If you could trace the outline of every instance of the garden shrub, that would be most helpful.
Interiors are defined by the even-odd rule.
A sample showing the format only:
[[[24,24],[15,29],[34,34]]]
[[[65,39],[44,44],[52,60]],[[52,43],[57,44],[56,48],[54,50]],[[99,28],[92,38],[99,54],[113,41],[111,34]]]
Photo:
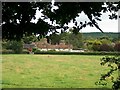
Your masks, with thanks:
[[[100,44],[93,43],[95,44],[92,45],[92,49],[95,51],[100,51]]]
[[[32,52],[34,52],[38,49],[36,47],[34,48],[32,48]]]
[[[7,41],[6,45],[5,43],[5,48],[8,50],[13,50],[15,54],[16,53],[22,53],[23,47],[23,43],[20,41]]]
[[[101,44],[103,45],[100,45],[100,49],[98,50],[103,51],[113,51],[113,49],[112,45],[105,44]]]
[[[115,51],[118,51],[119,53],[120,49],[120,42],[116,43],[114,47]]]
[[[46,54],[59,55],[120,55],[120,52],[62,52],[58,51],[60,52],[55,51],[51,51],[47,52],[49,51],[43,51],[37,50],[33,53],[36,54]]]
[[[2,49],[2,54],[14,54],[14,52],[15,51],[11,50]]]

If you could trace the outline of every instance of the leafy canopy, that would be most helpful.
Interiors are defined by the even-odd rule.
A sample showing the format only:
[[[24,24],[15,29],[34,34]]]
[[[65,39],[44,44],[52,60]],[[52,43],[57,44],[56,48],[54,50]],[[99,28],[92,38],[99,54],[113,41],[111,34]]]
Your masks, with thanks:
[[[88,25],[92,26],[92,27],[94,26],[102,32],[103,32],[100,28],[97,22],[102,20],[100,18],[102,14],[101,12],[105,12],[104,13],[109,11],[113,14],[109,15],[110,20],[111,19],[117,19],[117,17],[116,13],[120,7],[120,3],[118,2],[105,2],[107,3],[101,2],[62,2],[56,2],[53,4],[59,8],[57,9],[53,9],[52,11],[52,3],[50,2],[2,2],[2,24],[3,22],[2,28],[3,38],[8,39],[15,39],[20,40],[27,31],[28,34],[32,34],[32,33],[36,34],[40,34],[40,36],[46,36],[47,33],[52,31],[56,31],[56,29],[64,29],[64,30],[68,29],[68,27],[64,25],[67,24],[72,20],[75,24],[76,26],[73,28],[77,31],[74,32],[79,32],[79,30]],[[84,12],[86,14],[90,21],[88,22],[80,22],[78,23],[75,18],[81,13],[82,12]],[[35,23],[31,22],[31,20],[36,18],[35,16],[37,8],[38,10],[42,10],[42,18],[39,18],[37,23]],[[56,22],[57,25],[52,25],[47,22],[44,21],[48,19],[50,19],[51,20],[49,21]]]

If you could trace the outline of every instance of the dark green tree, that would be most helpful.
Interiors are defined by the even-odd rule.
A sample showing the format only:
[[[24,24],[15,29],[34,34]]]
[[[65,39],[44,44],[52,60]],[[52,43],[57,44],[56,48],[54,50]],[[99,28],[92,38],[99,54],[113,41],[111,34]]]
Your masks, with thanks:
[[[69,35],[68,42],[69,40],[69,44],[73,45],[73,49],[78,49],[82,48],[83,44],[82,38],[82,34],[81,33],[77,33],[77,34],[72,33]]]
[[[33,34],[31,35],[24,34],[23,37],[23,39],[22,39],[25,44],[31,44],[33,42],[39,41],[38,40],[37,36]]]
[[[74,32],[77,32],[84,27],[88,26],[86,25],[94,26],[100,30],[102,32],[97,22],[97,21],[101,21],[100,17],[102,16],[101,12],[105,12],[109,11],[113,14],[109,15],[110,20],[111,19],[116,19],[117,17],[116,13],[120,7],[120,3],[118,2],[106,2],[108,3],[102,2],[72,2],[74,3],[68,2],[55,2],[55,4],[53,4],[59,8],[57,9],[52,11],[51,8],[52,10],[51,2],[2,2],[2,24],[3,22],[2,28],[3,38],[10,39],[16,39],[18,40],[22,38],[24,33],[28,32],[26,33],[32,34],[33,32],[36,34],[44,35],[45,36],[49,31],[53,31],[61,28],[66,30],[68,27],[65,26],[65,24],[68,24],[72,19],[76,26],[76,31]],[[86,14],[90,21],[88,22],[81,22],[77,23],[75,19],[81,12],[83,12]],[[31,20],[34,19],[35,19],[35,15],[37,8],[40,10],[42,10],[43,18],[44,19],[40,18],[39,19],[37,23],[32,23]],[[55,20],[58,25],[57,26],[51,25],[46,22],[45,23],[45,19],[50,19],[53,23]],[[106,6],[102,6],[105,5],[106,3]]]
[[[54,33],[49,36],[50,42],[51,44],[56,45],[54,44],[59,44],[61,39],[60,40],[60,35],[59,35],[55,33]]]
[[[43,9],[44,7],[48,5],[48,3],[42,3],[26,2],[2,2],[2,23],[3,21],[2,30],[2,34],[3,38],[9,39],[13,39],[20,40],[26,32],[30,35],[33,33],[36,33],[42,35],[46,35],[50,26],[50,25],[41,19],[40,18],[36,24],[31,22],[31,20],[36,18],[35,15],[37,8],[38,7],[39,9]]]
[[[60,34],[61,40],[64,40],[65,42],[65,44],[71,44],[72,45],[74,49],[79,49],[83,47],[83,44],[82,33],[79,32],[75,33],[73,32],[75,31],[74,28],[72,28],[68,30],[70,31],[68,32],[64,32]]]
[[[9,40],[7,41],[2,42],[4,46],[3,49],[11,50],[15,53],[19,54],[22,53],[23,49],[23,42],[14,40],[9,41],[11,40]]]
[[[69,38],[70,34],[69,32],[63,32],[60,34],[61,40],[64,40],[65,44],[70,44],[70,40],[69,42],[70,36]]]

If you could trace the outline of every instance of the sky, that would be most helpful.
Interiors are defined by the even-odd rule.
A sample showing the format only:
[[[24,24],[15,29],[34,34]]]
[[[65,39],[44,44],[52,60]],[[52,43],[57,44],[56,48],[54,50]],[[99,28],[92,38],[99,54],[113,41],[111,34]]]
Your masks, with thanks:
[[[102,13],[101,20],[103,21],[97,21],[99,26],[103,31],[104,32],[118,32],[118,20],[110,20],[108,15],[111,13],[108,12],[106,13]],[[80,30],[80,32],[100,32],[96,27],[92,27],[88,26]],[[84,22],[85,21],[89,21],[89,20],[85,14],[84,13],[83,11],[79,16],[80,17],[76,17],[76,19],[78,22],[83,21]],[[37,10],[36,13],[36,19],[34,20],[31,21],[37,23],[38,20],[42,15],[41,11]],[[68,25],[70,27],[72,27],[74,25],[71,21]],[[47,22],[51,24],[50,20],[48,19],[49,20],[44,20]],[[54,25],[56,25],[55,22]],[[54,8],[56,8],[55,6]]]
[[[99,26],[103,31],[104,32],[118,32],[118,20],[110,20],[108,15],[110,14],[108,13],[102,13],[101,20],[103,21],[97,21],[97,22]],[[88,26],[84,28],[80,31],[83,32],[100,32],[96,27],[92,27]],[[80,17],[77,18],[78,21],[84,20],[82,21],[88,20],[89,22],[89,20],[85,14],[83,12]]]

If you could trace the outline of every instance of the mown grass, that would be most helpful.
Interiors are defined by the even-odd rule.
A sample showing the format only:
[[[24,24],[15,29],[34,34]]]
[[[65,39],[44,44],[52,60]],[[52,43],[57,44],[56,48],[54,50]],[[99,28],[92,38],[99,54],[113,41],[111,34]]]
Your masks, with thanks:
[[[3,55],[2,58],[3,58],[2,63],[2,77],[3,79],[2,84],[3,88],[45,88],[111,88],[111,83],[106,86],[96,86],[95,83],[99,78],[100,76],[100,74],[105,73],[107,69],[101,66],[100,63],[100,58],[104,57],[102,56],[96,56],[76,55],[28,55],[22,54],[24,55],[18,55],[12,54],[10,55]]]

